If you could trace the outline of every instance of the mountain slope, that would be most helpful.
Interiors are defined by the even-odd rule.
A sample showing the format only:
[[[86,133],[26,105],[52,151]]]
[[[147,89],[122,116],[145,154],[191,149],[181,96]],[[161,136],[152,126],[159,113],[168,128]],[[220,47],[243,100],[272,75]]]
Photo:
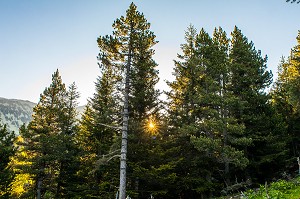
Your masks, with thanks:
[[[16,99],[11,99],[1,98],[0,96],[0,115],[1,123],[6,124],[9,130],[14,131],[17,135],[18,133],[19,128],[23,123],[27,124],[31,121],[33,112],[33,107],[37,104],[29,101]],[[80,119],[81,115],[83,112],[85,108],[85,106],[79,106],[78,108],[77,106],[78,115],[78,119]]]
[[[7,124],[8,129],[17,133],[19,128],[23,123],[27,124],[31,121],[32,115],[32,110],[33,108],[36,104],[32,102],[23,100],[11,99],[0,98],[0,117],[3,124]]]

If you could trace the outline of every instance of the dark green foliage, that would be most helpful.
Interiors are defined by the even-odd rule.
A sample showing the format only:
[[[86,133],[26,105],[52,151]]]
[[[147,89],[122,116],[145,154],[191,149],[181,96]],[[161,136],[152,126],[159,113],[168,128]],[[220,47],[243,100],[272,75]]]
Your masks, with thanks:
[[[253,43],[248,41],[248,40],[236,26],[232,34],[232,46],[229,54],[232,70],[233,81],[231,87],[232,92],[239,98],[238,102],[234,107],[233,112],[239,123],[243,123],[245,126],[245,137],[252,139],[252,144],[244,149],[250,163],[246,173],[246,178],[251,178],[255,181],[257,180],[261,181],[269,175],[268,172],[268,167],[273,167],[278,168],[278,160],[280,160],[285,151],[285,141],[280,136],[282,128],[281,129],[280,119],[275,115],[269,102],[271,97],[265,91],[272,82],[272,72],[265,70],[267,69],[266,62],[268,57],[262,58],[260,51],[255,50]]]
[[[264,179],[279,171],[284,162],[283,158],[286,153],[286,141],[281,134],[284,130],[284,124],[282,118],[275,113],[269,102],[270,97],[264,91],[272,83],[272,74],[266,70],[266,58],[262,58],[260,54],[236,26],[233,32],[231,40],[227,40],[226,33],[220,28],[215,30],[212,38],[202,29],[198,35],[193,27],[189,27],[186,33],[186,44],[182,45],[183,55],[178,55],[179,61],[175,61],[174,73],[176,80],[168,84],[172,90],[168,94],[171,103],[169,104],[170,132],[174,135],[174,141],[186,140],[175,145],[184,146],[183,150],[187,149],[184,154],[182,163],[189,165],[193,161],[206,163],[211,166],[195,164],[192,170],[199,174],[197,178],[201,182],[196,189],[191,187],[197,183],[191,181],[190,190],[185,190],[181,194],[191,197],[192,190],[198,190],[198,196],[212,193],[216,185],[221,186],[217,189],[231,185],[233,180],[243,179],[252,177],[254,181]],[[253,175],[244,175],[237,174],[246,168]],[[186,154],[190,154],[191,159],[185,159],[190,156]],[[201,167],[201,171],[196,170]]]
[[[300,2],[300,0],[297,1],[298,0],[286,0],[286,2],[294,3],[297,2],[298,5]]]
[[[235,26],[230,39],[222,28],[216,28],[211,36],[202,28],[198,33],[193,26],[189,26],[185,34],[185,43],[181,45],[182,53],[178,55],[173,72],[175,80],[168,83],[170,90],[167,94],[168,101],[164,110],[159,97],[160,91],[155,88],[158,78],[157,65],[153,58],[154,53],[153,46],[157,43],[155,34],[150,30],[150,23],[132,2],[125,14],[114,21],[112,35],[100,36],[97,40],[99,51],[98,57],[100,72],[95,84],[95,94],[90,98],[79,123],[76,119],[76,110],[78,94],[74,83],[67,89],[61,79],[58,70],[52,75],[52,82],[41,95],[39,103],[34,107],[33,119],[26,128],[24,124],[20,129],[20,136],[15,143],[18,148],[15,156],[14,135],[7,131],[6,126],[0,125],[0,194],[5,198],[50,198],[115,198],[119,184],[119,165],[121,132],[120,124],[127,128],[126,119],[128,115],[127,188],[127,195],[135,199],[162,198],[180,199],[197,198],[209,198],[228,194],[246,186],[253,185],[275,177],[290,166],[297,166],[295,156],[299,156],[300,141],[299,137],[300,105],[299,87],[300,83],[300,36],[297,37],[298,45],[293,48],[289,58],[280,64],[279,77],[270,95],[265,91],[272,82],[272,73],[267,70],[267,61],[242,32]],[[285,183],[280,181],[271,186],[285,187]],[[128,114],[125,109],[128,100]],[[15,172],[16,178],[12,183]]]
[[[112,37],[106,36],[104,37],[99,37],[97,41],[100,51],[98,57],[101,74],[98,78],[95,85],[96,89],[94,96],[90,99],[80,122],[80,130],[77,138],[82,152],[80,176],[82,177],[84,183],[81,187],[86,198],[112,198],[116,194],[119,181],[119,168],[117,158],[120,152],[119,147],[119,139],[117,136],[121,115],[120,99],[119,90],[121,85],[121,66],[117,63],[113,61],[119,57],[115,55],[116,39]]]
[[[79,97],[79,93],[75,90],[77,90],[75,83],[72,83],[66,93],[66,97],[64,100],[64,107],[61,109],[64,113],[61,120],[59,121],[61,126],[61,132],[57,135],[59,140],[59,144],[56,149],[59,153],[57,159],[59,166],[59,173],[56,180],[57,184],[56,189],[56,198],[71,198],[75,196],[77,192],[77,188],[79,179],[76,173],[79,169],[80,162],[79,161],[79,150],[75,143],[74,136],[78,133],[77,116],[77,112],[76,108],[78,105],[77,100]]]
[[[209,36],[202,29],[199,37],[194,28],[190,26],[185,34],[186,43],[181,46],[184,55],[178,55],[179,61],[175,61],[175,65],[174,74],[177,80],[168,83],[172,90],[167,94],[170,100],[169,109],[170,120],[169,121],[171,127],[169,134],[173,136],[173,148],[174,158],[178,159],[175,166],[176,177],[177,186],[174,187],[174,193],[173,198],[180,197],[186,198],[193,197],[200,197],[201,193],[209,192],[212,189],[210,181],[211,171],[215,166],[214,164],[208,168],[209,163],[213,163],[210,159],[205,157],[205,153],[199,153],[191,142],[190,140],[192,136],[199,136],[200,131],[196,122],[201,120],[202,110],[200,94],[201,90],[203,90],[204,78],[200,78],[204,73],[205,68],[200,66],[202,61],[203,65],[207,60],[210,45],[212,42]],[[197,47],[201,48],[201,52],[197,51]],[[201,39],[202,44],[199,43]]]
[[[300,155],[299,149],[300,147],[299,133],[300,127],[299,123],[300,119],[299,108],[299,86],[300,72],[299,68],[300,64],[300,32],[298,32],[297,40],[297,44],[293,49],[292,47],[291,54],[286,61],[283,57],[278,69],[278,78],[275,83],[272,92],[272,101],[276,111],[276,114],[282,118],[284,122],[284,126],[285,130],[284,132],[285,138],[288,144],[288,148],[290,151],[290,155],[286,159],[290,169],[296,170],[296,166],[295,157],[299,157]]]
[[[76,108],[78,95],[75,84],[72,84],[67,91],[57,70],[53,75],[51,84],[41,95],[39,103],[34,108],[33,120],[29,123],[28,128],[19,132],[23,140],[20,142],[20,146],[24,147],[24,151],[29,154],[27,162],[31,163],[26,165],[26,172],[33,176],[34,176],[35,186],[32,193],[36,192],[37,198],[46,197],[67,198],[72,195],[72,193],[76,187],[73,183],[77,183],[75,175],[78,168],[77,151],[73,137],[76,133]]]
[[[92,137],[102,132],[103,140],[98,140],[99,146],[105,147],[105,150],[98,155],[105,155],[116,150],[115,145],[117,143],[115,138],[116,130],[107,126],[117,126],[121,117],[119,105],[124,103],[123,99],[124,86],[126,71],[130,65],[129,75],[130,81],[129,88],[129,123],[128,168],[128,192],[131,197],[136,198],[149,197],[151,187],[147,187],[147,175],[143,171],[150,169],[153,163],[149,162],[152,155],[157,155],[150,151],[153,149],[152,136],[147,135],[147,123],[151,117],[153,120],[158,119],[159,102],[158,98],[159,92],[154,87],[158,80],[158,72],[155,68],[157,65],[152,58],[154,51],[152,48],[157,42],[154,34],[150,29],[150,23],[145,19],[144,15],[137,10],[136,6],[132,3],[126,13],[126,17],[122,16],[113,23],[114,30],[112,35],[99,37],[97,41],[100,51],[98,58],[100,62],[100,67],[103,71],[96,87],[96,93],[94,98],[90,103],[89,109],[84,116],[84,127],[87,133]],[[99,177],[98,185],[107,184],[108,179],[103,175]],[[115,178],[115,172],[110,169],[111,180]],[[104,173],[108,171],[106,166],[101,166]],[[106,190],[112,192],[116,192],[115,187]],[[112,153],[112,157],[120,152]],[[94,111],[103,110],[95,114]],[[96,146],[90,147],[93,151]],[[114,166],[114,170],[119,168]],[[146,176],[141,175],[142,173]]]
[[[118,121],[117,114],[119,109],[116,100],[113,96],[115,79],[112,75],[112,69],[107,66],[101,70],[103,70],[102,76],[97,79],[96,86],[96,92],[87,105],[80,124],[80,130],[77,137],[82,153],[80,175],[84,181],[84,183],[81,187],[85,196],[92,198],[111,198],[116,192],[116,188],[118,185],[118,165],[115,159],[108,160],[120,152],[115,146],[117,129],[108,126],[117,127]]]
[[[15,137],[14,132],[9,132],[5,124],[3,126],[0,119],[0,198],[9,198],[11,188],[10,184],[13,180],[14,176],[14,174],[9,164],[11,159],[14,155],[16,150],[13,144],[14,142]]]
[[[182,162],[188,165],[191,162],[195,161],[196,168],[192,169],[199,174],[202,173],[202,181],[197,175],[197,179],[190,181],[191,185],[196,187],[189,190],[185,190],[182,194],[186,197],[194,197],[211,193],[215,189],[211,179],[217,176],[225,179],[229,183],[230,176],[229,163],[243,168],[247,163],[247,159],[244,158],[242,152],[235,149],[232,145],[244,145],[250,142],[242,137],[243,129],[243,125],[237,124],[235,119],[230,116],[230,108],[236,99],[229,90],[228,85],[230,85],[230,71],[227,52],[228,52],[228,40],[225,33],[221,28],[217,29],[216,28],[212,39],[203,29],[197,34],[194,28],[190,26],[186,34],[186,44],[182,45],[184,56],[178,56],[183,62],[175,62],[176,66],[175,70],[176,80],[169,84],[172,89],[169,95],[171,102],[170,116],[175,118],[171,120],[175,128],[174,131],[178,131],[179,138],[176,139],[182,140],[182,137],[186,137],[184,146],[189,150],[184,155],[191,153],[190,157],[195,160],[188,160]],[[220,176],[216,175],[216,170],[222,171]],[[196,162],[207,162],[199,165]],[[200,172],[197,168],[202,168]],[[198,181],[198,186],[194,183]],[[193,195],[193,190],[197,190]],[[209,164],[210,167],[204,166]]]

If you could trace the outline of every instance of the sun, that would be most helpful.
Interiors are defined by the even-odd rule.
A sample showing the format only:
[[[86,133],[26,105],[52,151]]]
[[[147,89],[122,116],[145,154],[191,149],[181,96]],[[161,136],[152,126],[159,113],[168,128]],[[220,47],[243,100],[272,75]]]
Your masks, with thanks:
[[[150,121],[148,125],[149,129],[152,130],[150,129],[155,129],[156,126],[154,122],[152,121]]]
[[[145,120],[144,127],[143,127],[145,131],[146,132],[152,135],[156,135],[158,133],[159,125],[157,121],[152,117],[149,117],[149,118]]]

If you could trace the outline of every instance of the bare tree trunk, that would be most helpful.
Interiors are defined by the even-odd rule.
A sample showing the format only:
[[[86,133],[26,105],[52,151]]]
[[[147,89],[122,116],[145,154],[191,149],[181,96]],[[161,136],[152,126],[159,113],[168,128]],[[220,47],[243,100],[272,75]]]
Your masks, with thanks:
[[[42,178],[40,177],[38,178],[37,187],[37,199],[41,199],[41,195],[42,183]]]
[[[120,178],[119,195],[119,199],[125,199],[126,197],[126,163],[127,149],[128,131],[128,127],[129,113],[128,109],[129,105],[129,91],[130,83],[129,85],[130,76],[129,78],[130,73],[131,61],[131,45],[129,41],[129,51],[127,63],[126,68],[125,87],[124,98],[124,106],[123,117],[122,136],[121,148],[120,167]]]

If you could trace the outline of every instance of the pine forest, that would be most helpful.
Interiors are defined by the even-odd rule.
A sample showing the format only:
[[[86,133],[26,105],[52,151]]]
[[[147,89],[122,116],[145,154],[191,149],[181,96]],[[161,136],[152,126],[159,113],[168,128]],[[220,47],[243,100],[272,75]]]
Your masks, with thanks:
[[[77,109],[79,94],[76,84],[65,85],[58,69],[53,73],[51,83],[40,95],[39,101],[33,109],[32,119],[29,124],[21,126],[18,132],[10,132],[5,124],[0,121],[0,198],[75,199],[114,199],[182,199],[229,198],[234,195],[238,198],[290,198],[280,194],[275,197],[271,187],[267,189],[268,184],[296,180],[300,170],[300,31],[295,34],[295,47],[291,46],[290,55],[278,64],[278,73],[275,80],[267,65],[268,57],[260,52],[239,27],[235,26],[231,32],[226,32],[220,27],[216,27],[211,34],[203,29],[197,30],[193,25],[189,25],[182,36],[184,40],[174,61],[173,74],[174,80],[167,82],[168,91],[158,89],[159,73],[154,57],[154,47],[158,42],[155,34],[143,13],[138,10],[135,4],[131,3],[125,15],[112,22],[113,32],[109,35],[101,35],[97,38],[99,75],[95,82],[95,89],[79,119]],[[250,197],[250,192],[265,187],[266,196]]]

